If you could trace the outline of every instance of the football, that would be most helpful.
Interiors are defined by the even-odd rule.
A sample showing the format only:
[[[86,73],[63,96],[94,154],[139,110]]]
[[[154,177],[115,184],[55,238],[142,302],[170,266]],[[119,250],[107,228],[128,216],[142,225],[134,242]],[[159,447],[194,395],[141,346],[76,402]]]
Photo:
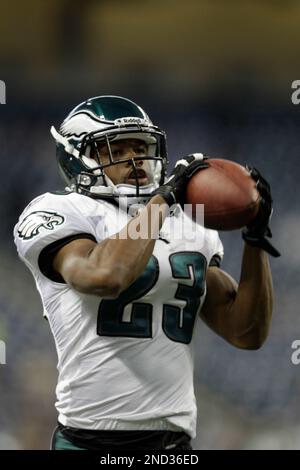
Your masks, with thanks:
[[[232,161],[218,158],[212,158],[207,160],[209,167],[199,171],[193,175],[187,185],[186,198],[186,203],[192,204],[192,213],[194,218],[196,213],[196,204],[204,204],[204,226],[216,230],[233,230],[241,228],[251,222],[258,212],[260,201],[260,195],[256,187],[256,183],[251,177],[249,171],[244,167]]]

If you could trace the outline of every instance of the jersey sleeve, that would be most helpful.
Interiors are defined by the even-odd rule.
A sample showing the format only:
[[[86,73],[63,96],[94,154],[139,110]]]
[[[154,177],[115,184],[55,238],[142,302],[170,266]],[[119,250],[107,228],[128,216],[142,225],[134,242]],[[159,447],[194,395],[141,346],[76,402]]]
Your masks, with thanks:
[[[96,241],[100,241],[97,235],[94,220],[92,216],[94,201],[84,197],[84,202],[81,196],[76,194],[64,195],[59,195],[47,193],[35,200],[28,206],[21,215],[14,229],[14,238],[20,258],[32,269],[36,269],[46,276],[55,281],[61,282],[62,277],[53,278],[53,273],[51,274],[52,259],[60,248],[71,241],[78,238],[87,238]]]

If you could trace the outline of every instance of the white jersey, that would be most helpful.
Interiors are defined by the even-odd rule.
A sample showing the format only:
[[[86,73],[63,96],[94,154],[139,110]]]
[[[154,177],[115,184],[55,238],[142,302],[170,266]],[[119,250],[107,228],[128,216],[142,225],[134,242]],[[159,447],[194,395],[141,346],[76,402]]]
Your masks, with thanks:
[[[195,225],[197,239],[183,240],[177,236],[186,218],[181,208],[165,221],[151,257],[143,274],[125,291],[116,299],[106,299],[78,292],[65,283],[60,275],[51,271],[51,254],[66,243],[75,238],[89,238],[99,242],[117,232],[128,223],[130,217],[126,212],[107,202],[93,199],[76,193],[60,194],[46,193],[33,201],[23,212],[15,229],[15,241],[20,257],[32,272],[43,303],[44,313],[48,320],[55,340],[58,356],[57,408],[60,422],[64,425],[80,429],[101,430],[163,430],[184,431],[194,438],[196,427],[196,404],[193,385],[193,332],[197,317],[205,296],[205,273],[212,257],[217,254],[222,257],[223,249],[217,232]]]

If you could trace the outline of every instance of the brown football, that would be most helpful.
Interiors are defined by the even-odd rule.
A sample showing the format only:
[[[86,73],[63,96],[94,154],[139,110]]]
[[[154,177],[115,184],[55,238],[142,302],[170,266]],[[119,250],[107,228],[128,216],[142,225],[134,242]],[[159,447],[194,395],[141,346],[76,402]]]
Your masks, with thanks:
[[[193,217],[196,213],[196,204],[204,204],[204,223],[205,227],[217,230],[231,230],[238,229],[248,224],[257,214],[260,202],[260,195],[256,187],[256,183],[251,177],[246,168],[232,161],[218,158],[212,158],[207,160],[209,167],[199,171],[192,176],[187,186],[186,197],[186,203],[193,205]]]

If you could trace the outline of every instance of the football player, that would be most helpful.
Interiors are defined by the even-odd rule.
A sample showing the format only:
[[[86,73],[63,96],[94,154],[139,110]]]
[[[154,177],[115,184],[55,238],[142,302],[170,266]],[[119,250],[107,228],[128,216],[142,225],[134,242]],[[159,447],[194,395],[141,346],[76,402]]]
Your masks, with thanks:
[[[219,335],[237,348],[258,349],[267,336],[272,313],[272,283],[267,252],[277,257],[278,253],[268,240],[272,201],[269,186],[256,169],[251,171],[262,197],[259,214],[251,225],[242,232],[245,244],[239,285],[220,268],[223,248],[217,232],[194,223],[194,237],[178,237],[181,228],[189,222],[183,210],[186,184],[193,173],[207,168],[207,159],[201,154],[193,154],[178,161],[171,175],[167,177],[167,153],[165,133],[152,123],[144,111],[130,100],[115,96],[102,96],[89,99],[73,109],[63,122],[58,132],[53,126],[51,132],[56,142],[58,165],[68,185],[64,193],[46,193],[32,201],[23,212],[15,229],[15,241],[20,257],[32,272],[57,347],[59,376],[56,392],[57,396],[58,426],[53,437],[52,449],[137,450],[190,449],[190,439],[196,436],[196,404],[193,385],[193,333],[199,316]],[[147,236],[130,236],[133,227],[140,227],[148,222]]]

